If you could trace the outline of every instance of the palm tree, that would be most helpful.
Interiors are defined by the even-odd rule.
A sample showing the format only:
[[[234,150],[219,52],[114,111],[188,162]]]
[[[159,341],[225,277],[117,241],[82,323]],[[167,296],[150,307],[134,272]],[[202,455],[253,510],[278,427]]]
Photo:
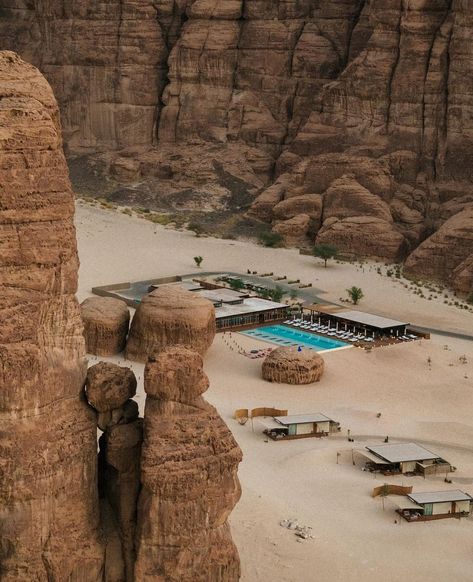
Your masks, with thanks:
[[[324,266],[326,269],[328,260],[336,257],[338,253],[338,249],[335,246],[327,244],[319,244],[314,247],[313,251],[313,255],[324,260]]]
[[[197,267],[200,267],[203,260],[203,257],[201,256],[195,256],[194,258],[195,264],[196,262]]]
[[[361,288],[354,286],[350,287],[352,288],[346,289],[346,290],[348,294],[354,305],[357,305],[360,300],[364,297],[364,294]]]

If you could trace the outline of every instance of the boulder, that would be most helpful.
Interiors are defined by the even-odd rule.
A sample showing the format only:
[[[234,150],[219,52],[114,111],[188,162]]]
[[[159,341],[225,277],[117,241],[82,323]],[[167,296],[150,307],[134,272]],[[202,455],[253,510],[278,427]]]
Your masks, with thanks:
[[[191,347],[203,356],[212,343],[216,332],[215,310],[211,302],[195,293],[190,292],[178,286],[164,285],[144,297],[137,309],[133,318],[126,348],[126,357],[131,360],[146,362],[149,356],[156,354],[166,347],[179,344]]]
[[[410,276],[419,276],[428,279],[438,279],[453,285],[457,279],[460,292],[467,288],[468,274],[470,269],[468,260],[473,251],[473,208],[466,208],[443,223],[437,231],[423,242],[419,246],[408,258],[405,265],[405,272]]]
[[[136,393],[137,382],[133,371],[127,367],[122,367],[112,363],[104,362],[100,362],[88,368],[86,382],[86,394],[87,400],[92,407],[99,412],[107,412],[122,407],[129,399],[134,397]]]
[[[285,246],[294,246],[298,247],[307,246],[310,241],[308,236],[311,229],[312,222],[309,216],[305,214],[299,214],[287,220],[278,222],[272,227],[272,232],[282,235]]]
[[[374,217],[389,223],[393,221],[389,207],[382,199],[360,184],[353,175],[345,175],[334,181],[325,193],[324,198],[323,219],[336,218],[341,219],[358,216],[369,216]]]
[[[83,301],[81,305],[81,315],[84,326],[84,335],[86,342],[86,351],[88,353],[100,356],[108,356],[120,353],[125,347],[129,324],[130,316],[128,308],[125,302],[116,298],[106,297],[90,297]]]
[[[319,381],[323,374],[324,370],[324,359],[315,351],[308,349],[303,349],[300,351],[294,347],[280,347],[275,349],[264,359],[262,367],[262,373],[263,379],[272,382],[291,384],[295,385],[308,384]]]
[[[301,214],[308,215],[313,222],[318,225],[320,221],[322,213],[322,196],[317,194],[306,194],[288,198],[276,204],[272,210],[275,220],[287,220]]]
[[[453,272],[453,285],[456,292],[460,295],[470,297],[473,292],[473,252],[470,256],[457,266]]]
[[[405,237],[396,229],[392,222],[387,222],[379,218],[367,216],[355,216],[342,219],[330,218],[325,221],[316,238],[316,244],[332,244],[342,252],[350,255],[395,261],[402,259],[406,252],[407,244]]]

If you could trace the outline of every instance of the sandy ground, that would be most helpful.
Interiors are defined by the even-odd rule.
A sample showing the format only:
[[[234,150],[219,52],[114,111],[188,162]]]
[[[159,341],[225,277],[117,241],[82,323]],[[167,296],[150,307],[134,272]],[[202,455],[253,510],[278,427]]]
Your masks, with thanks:
[[[376,349],[369,353],[356,348],[324,353],[327,370],[320,383],[299,387],[269,384],[261,379],[261,360],[251,360],[229,349],[219,334],[205,359],[205,367],[212,383],[206,398],[217,407],[245,453],[239,472],[244,492],[231,517],[234,538],[241,553],[243,581],[302,582],[318,580],[351,582],[405,579],[414,582],[454,580],[461,582],[473,581],[473,518],[409,524],[397,518],[391,500],[386,501],[384,511],[380,500],[369,497],[373,487],[384,482],[412,484],[415,491],[459,488],[473,495],[473,342],[434,336],[431,340]],[[324,269],[313,259],[292,251],[267,249],[245,243],[196,237],[186,232],[177,232],[109,211],[78,205],[77,221],[80,261],[79,299],[88,296],[93,285],[194,271],[192,256],[201,254],[207,270],[269,270],[299,278],[327,291],[327,298],[336,300],[347,286],[358,285],[366,291],[362,309],[434,327],[472,334],[473,316],[436,301],[427,301],[413,296],[396,282],[378,275],[374,268],[365,267],[365,272],[347,263]],[[376,477],[361,470],[361,460],[354,467],[346,430],[350,429],[357,447],[381,442],[387,434],[391,440],[413,440],[442,455],[459,469],[451,475],[453,485],[444,484],[443,477]],[[266,442],[257,421],[241,426],[231,418],[235,408],[251,408],[262,405],[288,408],[290,413],[322,412],[341,423],[342,433],[325,439],[308,439],[284,442]],[[292,517],[313,528],[314,539],[298,542],[292,531],[280,527],[279,521]],[[142,364],[131,364],[139,380],[138,403],[144,404]],[[260,347],[262,343],[240,334],[234,336],[245,348]],[[467,355],[467,364],[462,364],[458,357]],[[112,359],[123,364],[123,358]]]

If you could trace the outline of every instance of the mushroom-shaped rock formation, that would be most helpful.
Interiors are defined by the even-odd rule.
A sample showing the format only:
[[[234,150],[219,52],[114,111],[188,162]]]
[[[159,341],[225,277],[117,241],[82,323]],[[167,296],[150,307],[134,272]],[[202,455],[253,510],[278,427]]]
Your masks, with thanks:
[[[272,351],[265,359],[262,366],[262,374],[264,379],[271,382],[294,384],[307,384],[319,381],[323,374],[324,370],[324,359],[315,351],[308,349],[303,349],[300,351],[294,347],[279,347]]]
[[[129,324],[130,317],[128,307],[124,301],[110,297],[91,297],[83,301],[81,305],[81,314],[84,326],[84,334],[86,342],[86,350],[88,353],[100,356],[108,356],[120,353],[125,347]]]
[[[190,292],[178,286],[165,285],[145,296],[137,309],[132,322],[126,349],[126,357],[131,360],[146,362],[149,357],[169,346],[180,344],[190,347],[203,355],[211,345],[216,332],[215,311],[211,302],[195,293]]]
[[[137,382],[133,371],[127,367],[122,367],[112,363],[104,362],[100,362],[87,370],[86,386],[86,393],[89,404],[99,412],[107,412],[124,406],[128,399],[133,398],[136,393]]]
[[[240,571],[238,552],[232,540],[227,518],[240,496],[237,468],[242,456],[241,451],[231,433],[214,408],[200,396],[209,384],[203,369],[202,357],[194,351],[182,346],[174,346],[164,350],[148,362],[145,369],[145,390],[147,394],[144,424],[144,438],[141,461],[141,489],[138,506],[138,518],[136,544],[137,558],[135,572],[135,580],[166,580],[170,582],[199,582],[216,581],[235,582],[239,579]]]

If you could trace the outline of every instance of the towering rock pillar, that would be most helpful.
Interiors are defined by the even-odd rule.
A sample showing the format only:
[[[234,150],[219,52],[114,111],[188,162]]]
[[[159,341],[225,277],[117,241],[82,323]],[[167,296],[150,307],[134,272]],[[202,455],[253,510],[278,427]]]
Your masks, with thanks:
[[[86,369],[81,321],[75,295],[77,284],[78,262],[73,217],[73,198],[63,153],[58,108],[50,87],[38,71],[10,51],[0,54],[0,449],[0,577],[3,582],[43,581],[58,582],[94,582],[102,580],[103,554],[99,538],[99,518],[96,476],[96,431],[94,413],[88,408],[81,395]]]
[[[147,363],[145,370],[145,389],[147,394],[144,425],[144,439],[141,462],[141,478],[142,486],[138,506],[136,582],[150,582],[155,580],[187,582],[233,582],[239,579],[240,570],[238,553],[232,541],[227,518],[240,496],[237,468],[241,458],[241,452],[230,432],[216,411],[200,395],[208,389],[208,380],[202,368],[202,358],[198,353],[182,346],[173,346],[165,349]]]

